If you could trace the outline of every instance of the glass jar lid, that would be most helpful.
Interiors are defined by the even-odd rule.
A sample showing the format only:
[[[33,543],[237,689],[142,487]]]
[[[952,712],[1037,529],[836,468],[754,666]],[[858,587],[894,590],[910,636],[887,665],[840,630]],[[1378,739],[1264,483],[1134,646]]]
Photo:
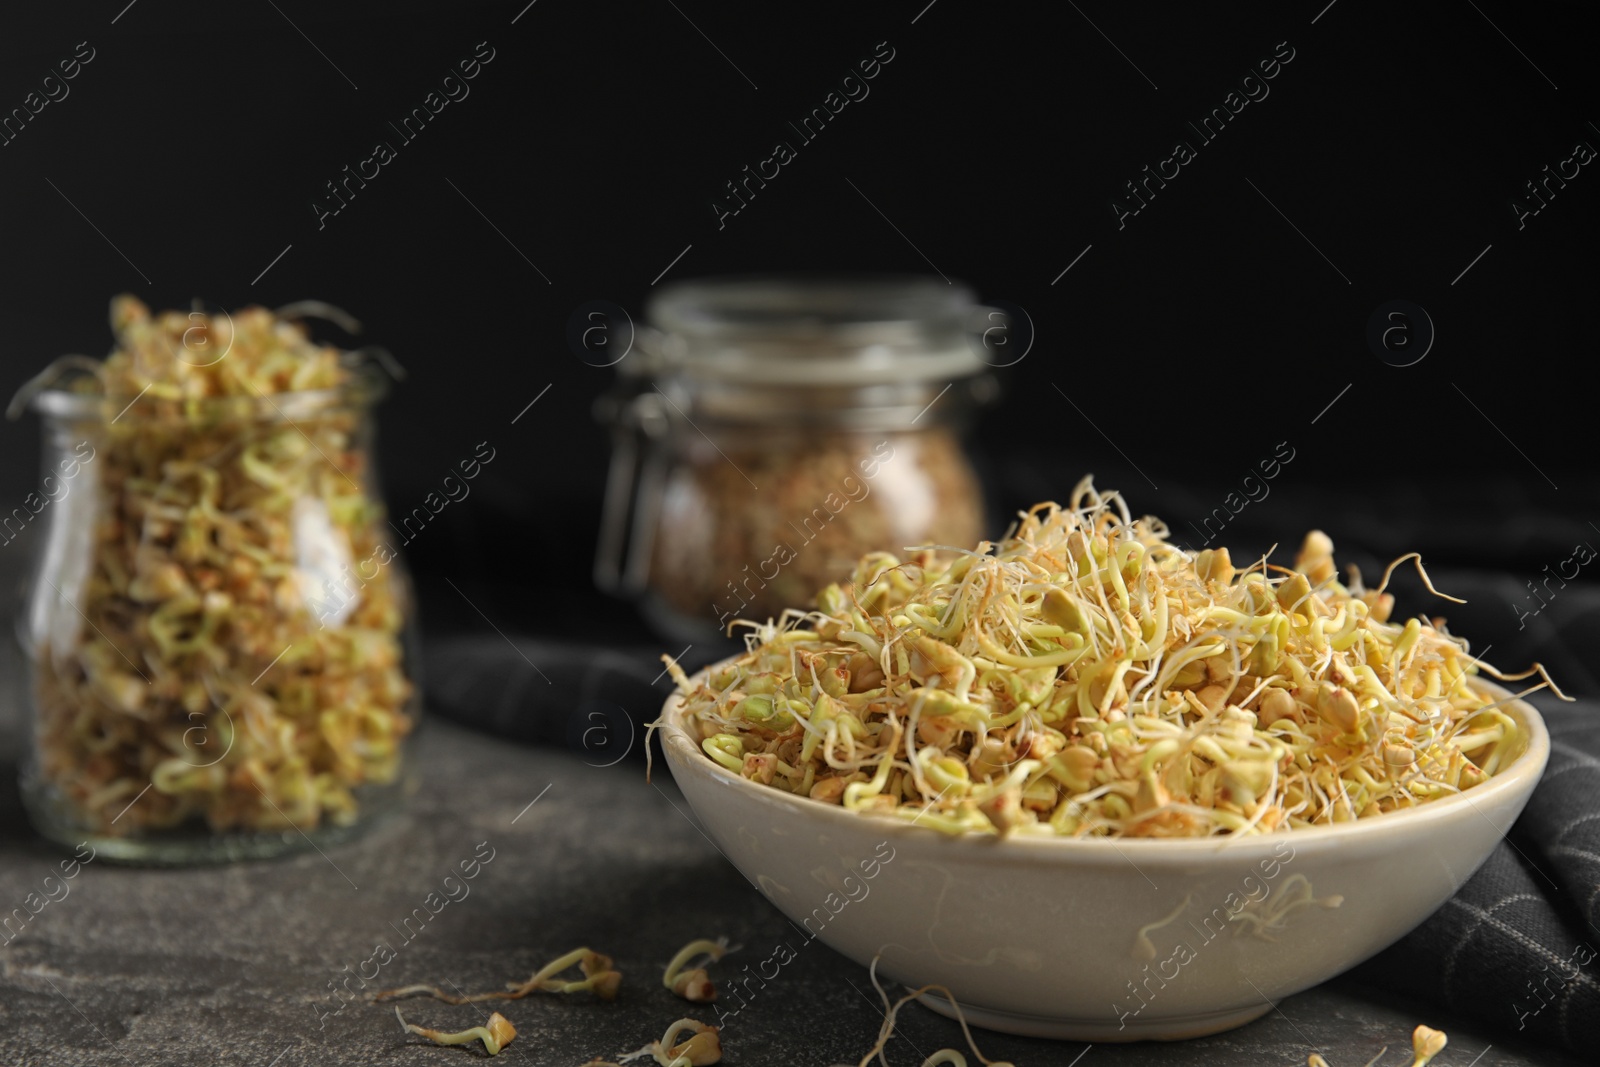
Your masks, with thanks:
[[[937,278],[916,276],[761,276],[691,280],[667,286],[648,302],[647,317],[659,332],[659,369],[694,380],[756,385],[855,386],[952,380],[977,375],[985,369],[969,339],[968,328],[979,306],[970,288]]]

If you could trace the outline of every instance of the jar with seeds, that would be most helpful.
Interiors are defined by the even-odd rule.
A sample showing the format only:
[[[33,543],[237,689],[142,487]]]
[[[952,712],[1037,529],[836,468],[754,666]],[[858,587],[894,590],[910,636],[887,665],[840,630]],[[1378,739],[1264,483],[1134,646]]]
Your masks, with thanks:
[[[974,410],[997,392],[978,339],[985,311],[967,289],[936,277],[710,279],[668,286],[652,300],[631,357],[620,362],[618,388],[603,401],[602,417],[613,427],[613,455],[595,575],[602,588],[636,598],[655,629],[673,640],[714,643],[737,618],[765,621],[789,608],[807,608],[818,589],[847,575],[862,553],[931,545],[970,546],[985,534],[985,500],[962,434]]]

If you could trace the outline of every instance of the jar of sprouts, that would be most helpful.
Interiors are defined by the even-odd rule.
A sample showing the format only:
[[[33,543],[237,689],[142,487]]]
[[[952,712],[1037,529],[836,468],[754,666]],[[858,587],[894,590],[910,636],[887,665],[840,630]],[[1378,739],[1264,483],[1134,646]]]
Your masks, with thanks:
[[[599,408],[613,432],[613,454],[595,573],[601,588],[637,598],[648,619],[667,639],[713,643],[737,618],[764,622],[790,608],[809,608],[818,589],[847,577],[862,554],[933,545],[972,545],[985,531],[985,502],[961,434],[973,410],[997,391],[974,323],[991,310],[978,306],[969,290],[936,277],[847,279],[761,278],[692,281],[666,287],[648,305],[649,325],[635,332],[633,351],[618,362],[619,382]]]
[[[154,314],[129,296],[111,302],[116,347],[103,363],[75,355],[59,361],[18,394],[43,418],[43,472],[37,556],[18,631],[32,673],[34,736],[22,776],[23,800],[38,831],[62,844],[89,842],[99,855],[131,862],[171,864],[263,857],[340,840],[395,806],[408,787],[407,741],[418,719],[413,597],[407,573],[388,536],[373,460],[373,409],[387,382],[370,350],[347,352],[313,342],[301,320],[325,306]]]

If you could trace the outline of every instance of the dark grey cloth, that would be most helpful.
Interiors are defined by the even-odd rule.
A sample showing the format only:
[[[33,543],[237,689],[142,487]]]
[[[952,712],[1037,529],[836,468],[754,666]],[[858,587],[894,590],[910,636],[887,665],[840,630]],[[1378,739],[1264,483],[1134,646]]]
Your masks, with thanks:
[[[1558,573],[1574,569],[1563,559],[1524,575],[1465,573],[1433,575],[1440,587],[1469,601],[1467,605],[1446,605],[1454,631],[1485,638],[1474,649],[1488,648],[1487,659],[1511,671],[1541,660],[1567,692],[1584,697],[1569,705],[1542,694],[1533,698],[1552,734],[1552,753],[1546,772],[1519,821],[1475,876],[1444,906],[1407,937],[1360,968],[1360,977],[1400,992],[1419,994],[1508,1032],[1594,1057],[1600,1047],[1600,699],[1594,655],[1600,647],[1600,590],[1582,581],[1563,582]]]
[[[656,717],[672,686],[658,649],[646,647],[615,648],[520,637],[492,635],[448,638],[430,642],[425,653],[423,676],[429,710],[517,741],[562,746],[583,754],[588,762],[609,763],[631,753],[643,757],[643,728]]]
[[[1590,1055],[1600,1046],[1600,816],[1600,705],[1593,701],[1557,707],[1539,700],[1554,737],[1548,770],[1520,819],[1479,871],[1448,902],[1408,936],[1358,969],[1360,977],[1377,985],[1433,1001],[1503,1031]]]

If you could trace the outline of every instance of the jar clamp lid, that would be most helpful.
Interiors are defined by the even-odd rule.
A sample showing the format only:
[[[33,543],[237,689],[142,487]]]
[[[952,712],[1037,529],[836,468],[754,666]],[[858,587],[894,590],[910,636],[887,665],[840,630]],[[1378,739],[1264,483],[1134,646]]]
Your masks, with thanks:
[[[848,386],[958,379],[981,373],[984,367],[969,342],[968,327],[978,306],[972,292],[963,286],[915,276],[909,277],[729,278],[688,281],[669,286],[650,300],[646,314],[660,334],[662,369],[690,379],[769,385],[817,385]]]

